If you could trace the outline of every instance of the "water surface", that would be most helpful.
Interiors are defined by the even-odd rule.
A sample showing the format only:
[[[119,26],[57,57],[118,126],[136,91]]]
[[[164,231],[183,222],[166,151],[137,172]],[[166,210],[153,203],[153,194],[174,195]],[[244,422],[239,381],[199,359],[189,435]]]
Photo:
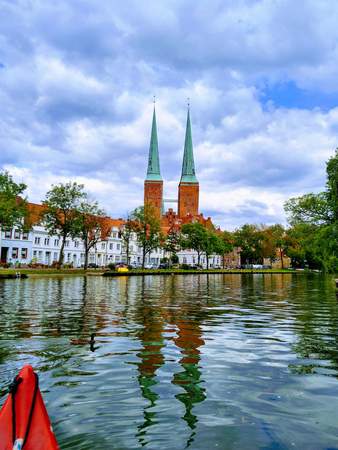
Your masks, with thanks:
[[[39,373],[40,385],[61,449],[95,450],[100,449],[220,449],[263,450],[302,449],[338,449],[338,304],[332,280],[318,275],[258,275],[209,275],[122,277],[114,279],[95,277],[33,278],[25,280],[0,281],[0,404],[4,399],[7,386],[23,364],[30,362]],[[93,331],[98,335],[94,351],[87,346],[70,345],[70,338],[88,338]]]

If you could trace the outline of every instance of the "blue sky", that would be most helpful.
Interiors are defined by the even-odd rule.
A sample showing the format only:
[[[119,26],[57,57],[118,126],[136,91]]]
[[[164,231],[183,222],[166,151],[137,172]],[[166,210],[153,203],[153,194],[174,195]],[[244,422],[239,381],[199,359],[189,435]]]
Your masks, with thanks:
[[[197,175],[200,182],[200,209],[225,228],[232,229],[244,223],[265,223],[284,222],[283,202],[290,197],[323,189],[325,182],[325,162],[333,153],[337,145],[338,119],[338,3],[324,0],[236,0],[192,0],[132,1],[60,0],[53,2],[42,0],[0,0],[0,165],[10,171],[16,179],[27,183],[29,200],[40,202],[51,184],[71,180],[82,182],[93,197],[114,217],[125,216],[127,212],[142,203],[150,135],[153,94],[157,97],[157,120],[162,174],[165,182],[165,197],[176,197],[182,161],[186,115],[186,99],[190,97],[192,126]]]

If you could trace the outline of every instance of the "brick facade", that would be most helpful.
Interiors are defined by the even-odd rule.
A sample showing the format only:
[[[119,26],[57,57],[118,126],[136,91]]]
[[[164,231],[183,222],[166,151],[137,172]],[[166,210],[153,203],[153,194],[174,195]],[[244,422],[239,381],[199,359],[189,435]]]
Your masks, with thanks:
[[[181,219],[187,216],[187,215],[196,216],[200,213],[198,212],[199,206],[199,183],[184,183],[180,182],[178,190],[178,215]]]
[[[153,181],[145,180],[144,185],[144,204],[151,204],[154,206],[159,217],[161,217],[162,213],[163,190],[163,181]]]

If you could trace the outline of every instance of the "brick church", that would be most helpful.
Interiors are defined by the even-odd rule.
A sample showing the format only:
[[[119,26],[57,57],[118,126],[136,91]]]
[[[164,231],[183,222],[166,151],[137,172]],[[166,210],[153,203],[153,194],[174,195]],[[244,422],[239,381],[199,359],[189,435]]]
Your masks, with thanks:
[[[177,211],[170,207],[166,212],[164,209],[165,200],[163,196],[163,181],[160,170],[160,163],[158,145],[156,117],[156,112],[154,107],[151,134],[147,173],[144,185],[144,204],[152,204],[160,217],[163,231],[166,232],[174,228],[179,228],[183,224],[193,222],[199,222],[207,227],[213,227],[210,217],[204,218],[203,214],[199,212],[199,183],[196,176],[195,170],[190,117],[190,112],[188,107],[184,148],[181,178],[178,187],[178,195],[177,199],[168,201],[177,203]]]

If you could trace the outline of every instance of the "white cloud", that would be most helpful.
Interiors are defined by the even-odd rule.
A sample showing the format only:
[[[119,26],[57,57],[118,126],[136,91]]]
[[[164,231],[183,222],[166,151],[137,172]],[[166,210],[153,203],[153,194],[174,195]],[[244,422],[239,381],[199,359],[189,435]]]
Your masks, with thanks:
[[[290,196],[323,189],[325,182],[325,162],[337,145],[338,109],[321,102],[321,93],[338,93],[337,68],[338,6],[331,2],[310,0],[296,3],[290,0],[233,1],[172,1],[154,2],[146,9],[142,3],[130,0],[115,5],[114,9],[91,0],[76,2],[33,2],[30,9],[25,3],[7,5],[0,13],[3,25],[0,35],[0,164],[29,185],[29,197],[40,202],[51,184],[72,179],[83,183],[111,214],[120,215],[143,202],[142,182],[146,169],[152,113],[152,96],[157,95],[156,104],[161,163],[167,197],[175,197],[180,176],[185,130],[187,97],[190,97],[196,167],[201,186],[201,210],[212,213],[216,222],[233,227],[245,221],[284,221],[282,204]],[[316,95],[318,106],[310,109],[301,104],[296,108],[260,99],[264,89],[287,81]]]

